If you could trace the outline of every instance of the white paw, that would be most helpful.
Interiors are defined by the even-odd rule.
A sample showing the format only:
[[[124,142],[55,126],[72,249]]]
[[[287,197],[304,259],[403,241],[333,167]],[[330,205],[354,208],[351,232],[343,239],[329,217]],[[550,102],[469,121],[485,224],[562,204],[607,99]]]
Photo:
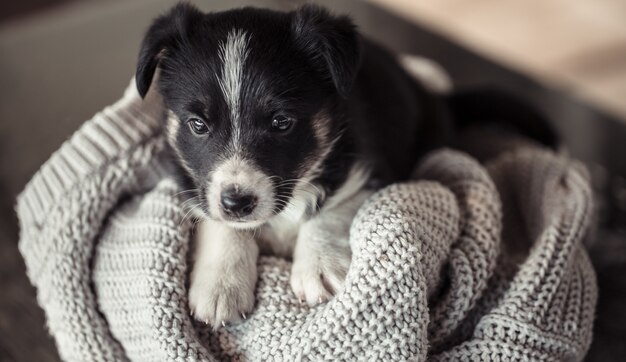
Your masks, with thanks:
[[[312,306],[327,301],[342,288],[351,261],[351,257],[349,248],[332,248],[322,252],[313,252],[309,255],[304,257],[296,258],[292,267],[292,272],[290,280],[291,287],[299,301],[306,301],[308,305]]]
[[[212,326],[216,329],[229,323],[237,322],[245,319],[252,310],[254,306],[254,290],[256,277],[229,275],[225,273],[203,273],[192,278],[189,294],[189,305],[191,313],[195,318]]]

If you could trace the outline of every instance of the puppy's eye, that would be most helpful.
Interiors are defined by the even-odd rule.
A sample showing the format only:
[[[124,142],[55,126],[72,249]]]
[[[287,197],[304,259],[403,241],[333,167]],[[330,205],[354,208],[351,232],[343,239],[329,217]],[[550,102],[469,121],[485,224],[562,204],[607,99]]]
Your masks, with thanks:
[[[187,122],[192,132],[199,135],[205,134],[209,132],[209,129],[205,122],[200,119],[196,118],[190,118]]]
[[[292,118],[290,118],[285,116],[279,115],[274,117],[272,121],[271,126],[272,130],[280,132],[284,132],[290,129],[294,123]]]

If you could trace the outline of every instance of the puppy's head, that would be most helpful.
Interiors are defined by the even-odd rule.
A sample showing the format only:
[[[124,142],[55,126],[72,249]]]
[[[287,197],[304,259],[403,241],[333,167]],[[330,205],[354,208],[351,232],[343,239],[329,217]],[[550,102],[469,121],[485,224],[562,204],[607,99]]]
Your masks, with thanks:
[[[147,33],[141,48],[136,75],[137,88],[142,97],[148,92],[155,70],[159,68],[158,87],[168,110],[168,140],[178,156],[196,190],[200,208],[207,217],[225,221],[235,227],[249,228],[261,225],[291,202],[295,189],[315,177],[345,124],[344,106],[359,64],[359,40],[353,25],[346,17],[335,17],[319,7],[305,6],[290,14],[250,8],[205,14],[188,4],[179,4],[166,15],[157,18]]]

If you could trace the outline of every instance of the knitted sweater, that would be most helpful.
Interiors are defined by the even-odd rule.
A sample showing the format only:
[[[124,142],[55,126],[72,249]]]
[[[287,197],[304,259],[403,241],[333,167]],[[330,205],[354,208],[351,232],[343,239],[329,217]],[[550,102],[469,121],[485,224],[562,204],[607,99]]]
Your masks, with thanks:
[[[62,359],[72,361],[181,361],[245,360],[260,361],[327,360],[401,361],[406,360],[581,360],[589,347],[597,292],[594,272],[580,241],[587,232],[592,208],[589,181],[583,167],[537,147],[519,147],[482,164],[463,153],[444,149],[428,155],[417,169],[413,181],[395,184],[378,191],[363,205],[353,222],[349,236],[354,257],[343,289],[330,301],[312,308],[299,303],[289,287],[290,262],[276,257],[260,257],[255,310],[244,323],[214,330],[191,319],[187,304],[190,226],[184,217],[180,192],[170,173],[165,146],[160,98],[152,93],[142,102],[131,85],[121,100],[94,116],[44,164],[19,197],[17,207],[21,230],[19,246]]]

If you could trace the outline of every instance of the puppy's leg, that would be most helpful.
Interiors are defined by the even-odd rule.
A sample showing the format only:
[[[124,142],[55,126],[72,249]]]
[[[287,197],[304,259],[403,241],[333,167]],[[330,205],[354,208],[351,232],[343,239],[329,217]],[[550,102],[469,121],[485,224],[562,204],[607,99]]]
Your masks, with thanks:
[[[223,224],[215,221],[205,220],[198,224],[196,231],[196,242],[195,261],[191,275],[189,298],[189,306],[195,318],[209,324],[216,328],[228,322],[238,321],[253,309],[254,303],[254,291],[257,278],[257,269],[258,247],[254,240],[251,232],[234,230]]]
[[[349,231],[351,223],[358,209],[371,192],[362,190],[350,198],[327,210],[323,210],[312,219],[306,222],[301,226],[294,252],[291,280],[291,287],[299,300],[305,300],[310,306],[326,301],[341,288],[351,262],[351,252],[349,244]]]

